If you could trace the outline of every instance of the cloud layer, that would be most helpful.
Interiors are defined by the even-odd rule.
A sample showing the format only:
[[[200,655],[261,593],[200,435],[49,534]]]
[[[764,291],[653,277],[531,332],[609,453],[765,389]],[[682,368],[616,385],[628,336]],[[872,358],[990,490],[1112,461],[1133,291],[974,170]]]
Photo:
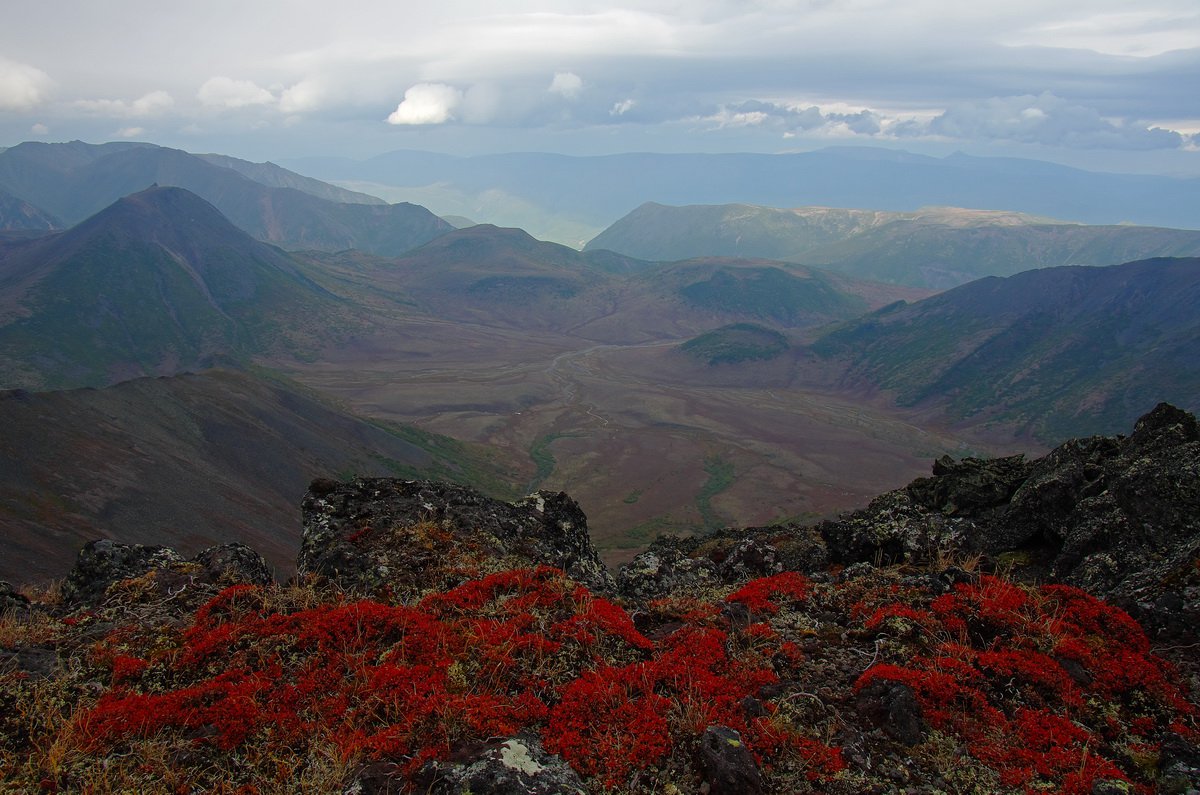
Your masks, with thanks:
[[[982,0],[972,3],[914,0],[902,4],[868,0],[648,0],[622,7],[571,0],[515,0],[500,7],[482,0],[456,0],[421,8],[378,0],[349,0],[335,8],[312,0],[212,1],[204,7],[152,5],[148,0],[115,0],[101,9],[83,0],[23,5],[9,10],[0,38],[0,134],[26,134],[36,123],[65,135],[139,127],[143,133],[186,137],[282,134],[383,142],[390,133],[397,147],[428,129],[460,130],[479,146],[509,149],[532,145],[549,134],[612,141],[615,149],[639,148],[638,137],[651,136],[657,148],[783,148],[805,141],[1031,147],[1076,152],[1178,151],[1192,155],[1200,125],[1194,87],[1200,84],[1200,9],[1193,0],[1146,0],[1133,10],[1124,0]]]

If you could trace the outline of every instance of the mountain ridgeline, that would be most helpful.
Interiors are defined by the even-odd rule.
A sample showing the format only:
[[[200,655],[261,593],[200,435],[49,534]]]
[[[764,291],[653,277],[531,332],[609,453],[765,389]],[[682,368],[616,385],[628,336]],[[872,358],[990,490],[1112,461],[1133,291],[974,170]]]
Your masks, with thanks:
[[[1073,435],[1114,432],[1156,399],[1167,399],[1194,412],[1200,405],[1200,258],[1144,260],[1105,268],[1071,267],[1034,270],[1006,278],[988,277],[910,305],[901,303],[883,308],[825,334],[812,346],[817,353],[845,364],[844,382],[886,389],[902,405],[939,407],[958,420],[1006,423],[1046,441]]]
[[[147,374],[166,374],[205,366],[224,357],[236,358],[271,349],[295,349],[333,332],[347,315],[341,301],[309,278],[287,253],[255,240],[228,222],[214,207],[184,189],[155,187],[122,199],[68,231],[0,245],[0,364],[6,385],[45,388],[103,384]]]
[[[813,207],[782,209],[747,205],[667,206],[647,202],[621,219],[588,243],[585,250],[606,249],[649,260],[676,260],[699,256],[761,257],[816,265],[859,278],[943,290],[987,275],[1006,276],[1030,269],[1070,265],[1105,266],[1158,256],[1200,256],[1200,231],[1132,226],[1086,226],[1016,213],[931,207],[914,212],[891,212]]]
[[[409,204],[389,205],[372,196],[351,192],[287,171],[271,164],[256,164],[214,155],[200,156],[154,145],[125,143],[92,145],[76,142],[61,144],[27,142],[0,152],[0,188],[70,227],[123,197],[154,185],[183,187],[214,205],[237,226],[255,238],[287,248],[333,251],[355,248],[391,256],[415,247],[453,228],[424,208]]]

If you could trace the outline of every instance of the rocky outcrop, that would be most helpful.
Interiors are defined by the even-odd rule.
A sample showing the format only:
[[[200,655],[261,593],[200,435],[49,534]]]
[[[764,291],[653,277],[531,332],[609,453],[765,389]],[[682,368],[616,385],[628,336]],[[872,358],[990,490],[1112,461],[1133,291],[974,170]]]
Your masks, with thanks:
[[[62,595],[64,603],[95,605],[103,601],[110,588],[116,584],[149,577],[154,582],[143,582],[147,589],[165,593],[196,582],[216,586],[239,584],[265,585],[273,580],[270,570],[262,557],[244,544],[229,544],[208,548],[189,561],[169,547],[118,543],[107,539],[90,541],[80,550],[76,563],[63,584]]]
[[[513,504],[493,499],[467,487],[447,483],[380,478],[355,480],[344,483],[325,480],[313,481],[302,503],[303,533],[298,563],[298,575],[324,577],[347,590],[370,593],[384,591],[395,593],[450,587],[484,569],[545,564],[562,569],[576,580],[597,591],[613,591],[614,582],[588,537],[586,517],[576,502],[563,493],[541,491]]]
[[[535,732],[526,732],[515,737],[487,745],[461,761],[447,764],[434,762],[427,765],[418,778],[419,791],[437,795],[540,795],[585,795],[587,788],[579,776],[561,757],[547,753]]]

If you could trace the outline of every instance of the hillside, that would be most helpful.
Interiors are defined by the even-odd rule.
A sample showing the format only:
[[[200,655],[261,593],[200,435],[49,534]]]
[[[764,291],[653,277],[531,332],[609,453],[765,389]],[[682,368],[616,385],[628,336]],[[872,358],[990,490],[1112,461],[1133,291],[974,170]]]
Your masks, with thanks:
[[[910,305],[899,304],[884,308],[825,334],[812,349],[845,365],[843,383],[868,384],[890,392],[901,405],[935,407],[956,419],[973,424],[998,423],[1045,440],[1086,433],[1109,432],[1127,425],[1148,402],[1162,397],[1194,411],[1200,406],[1200,355],[1194,343],[1200,333],[1200,258],[1146,260],[1105,268],[1056,268],[1032,271],[1005,278],[986,278]]]
[[[277,586],[257,552],[228,543],[187,558],[170,548],[90,541],[58,590],[0,588],[0,759],[8,781],[24,790],[77,791],[220,790],[463,793],[819,793],[948,792],[995,795],[1186,792],[1200,784],[1200,669],[1195,658],[1200,497],[1194,476],[1200,448],[1196,418],[1163,403],[1140,419],[1128,437],[1072,440],[1043,459],[939,460],[933,473],[836,522],[725,531],[705,539],[664,539],[613,576],[600,565],[581,507],[565,494],[543,491],[510,504],[446,483],[391,479],[313,480],[304,496],[296,581]],[[1036,549],[1015,557],[1022,582],[1001,553],[1018,535],[979,548],[974,532],[1009,520],[1035,534]],[[1139,526],[1149,506],[1154,527],[1117,536],[1102,525]],[[1048,570],[1027,565],[1056,544]]]
[[[105,388],[42,393],[0,392],[0,469],[6,474],[0,483],[0,579],[25,580],[58,577],[71,566],[77,546],[100,535],[127,543],[166,544],[191,555],[212,544],[240,541],[259,549],[282,578],[293,570],[297,539],[296,504],[313,476],[376,475],[442,477],[508,493],[500,468],[474,448],[408,427],[375,423],[351,414],[287,380],[228,370],[210,370],[164,378],[142,378]]]
[[[60,218],[64,224],[74,225],[121,198],[154,185],[182,187],[202,197],[252,237],[291,249],[315,249],[332,251],[356,248],[393,256],[421,244],[453,227],[423,208],[407,204],[390,205],[282,170],[271,164],[252,164],[218,156],[197,156],[182,151],[144,144],[47,144],[27,142],[0,152],[0,188]]]
[[[0,247],[0,369],[5,387],[50,388],[105,384],[137,375],[166,374],[203,366],[220,357],[240,357],[254,352],[295,350],[335,334],[351,322],[343,302],[307,277],[299,264],[278,249],[256,241],[229,223],[214,207],[184,189],[155,187],[120,200],[68,231]]]
[[[1007,276],[1029,269],[1071,265],[1109,265],[1160,256],[1194,256],[1200,253],[1200,232],[1135,226],[1084,226],[1014,213],[928,207],[915,212],[891,212],[813,207],[782,209],[744,205],[669,207],[648,202],[622,218],[588,243],[584,250],[609,249],[630,256],[653,260],[675,260],[699,256],[763,257],[817,265],[858,278],[943,290],[988,275]]]

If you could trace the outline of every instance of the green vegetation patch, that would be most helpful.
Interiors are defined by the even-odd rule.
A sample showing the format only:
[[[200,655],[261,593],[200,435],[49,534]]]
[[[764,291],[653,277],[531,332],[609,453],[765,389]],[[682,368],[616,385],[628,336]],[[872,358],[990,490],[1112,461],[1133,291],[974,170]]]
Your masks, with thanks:
[[[753,323],[738,323],[719,328],[692,339],[680,346],[681,350],[693,357],[713,365],[775,359],[789,349],[788,339],[780,332]]]
[[[707,309],[750,316],[791,325],[810,323],[816,318],[849,317],[866,310],[866,304],[861,298],[841,293],[821,277],[800,278],[776,267],[719,269],[709,279],[681,287],[680,294],[689,303]]]

